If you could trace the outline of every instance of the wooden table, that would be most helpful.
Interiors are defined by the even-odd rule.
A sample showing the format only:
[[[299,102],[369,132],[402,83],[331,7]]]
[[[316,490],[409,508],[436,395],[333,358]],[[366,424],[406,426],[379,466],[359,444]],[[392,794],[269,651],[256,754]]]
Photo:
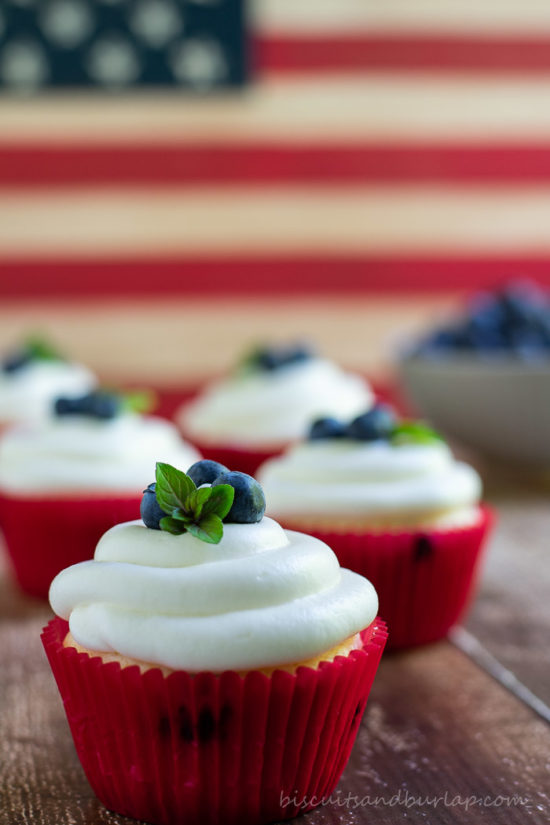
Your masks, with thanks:
[[[384,656],[352,756],[331,804],[308,814],[304,822],[388,825],[409,821],[434,824],[542,825],[550,821],[550,566],[547,559],[550,530],[549,482],[532,478],[496,466],[482,466],[488,499],[499,508],[500,520],[490,545],[479,596],[464,627],[448,641],[409,652]],[[162,378],[173,374],[178,364],[195,378],[234,355],[247,339],[263,336],[289,337],[306,328],[329,354],[353,364],[381,362],[382,343],[392,339],[395,331],[421,326],[433,311],[447,307],[448,298],[441,302],[382,302],[365,299],[358,302],[336,302],[324,308],[312,301],[300,306],[296,302],[283,313],[280,305],[222,308],[215,306],[111,307],[108,312],[86,307],[76,313],[69,307],[22,307],[0,311],[0,346],[33,322],[52,329],[61,342],[74,340],[80,358],[135,378],[152,376],[162,346]],[[93,825],[132,822],[107,812],[92,794],[76,757],[59,696],[40,645],[39,631],[51,615],[47,606],[17,594],[5,565],[0,570],[0,825]],[[212,338],[205,334],[203,324],[208,309]]]

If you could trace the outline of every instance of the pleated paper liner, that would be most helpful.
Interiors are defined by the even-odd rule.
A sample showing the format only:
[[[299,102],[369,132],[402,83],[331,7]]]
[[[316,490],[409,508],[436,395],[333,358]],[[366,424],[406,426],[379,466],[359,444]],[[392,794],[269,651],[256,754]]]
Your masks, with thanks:
[[[290,818],[321,803],[332,792],[349,757],[387,637],[386,624],[378,618],[362,634],[363,648],[314,668],[300,666],[294,675],[278,669],[269,677],[258,671],[191,674],[179,670],[165,677],[158,667],[141,672],[138,666],[121,668],[117,662],[104,664],[101,659],[62,645],[69,624],[55,617],[43,631],[42,640],[65,707],[78,755],[93,790],[108,809],[158,825],[251,825]]]
[[[299,522],[281,519],[283,526],[289,529],[303,530],[327,543],[338,557],[341,566],[357,572],[370,580],[378,593],[380,611],[390,627],[389,648],[401,648],[424,644],[443,638],[464,614],[474,592],[485,541],[495,518],[489,507],[481,506],[479,521],[470,526],[450,529],[421,530],[379,533],[357,532],[340,532],[300,526]]]
[[[36,496],[10,495],[3,492],[0,496],[0,520],[6,545],[17,581],[24,592],[35,597],[47,598],[50,583],[58,572],[75,563],[92,558],[98,541],[105,531],[119,522],[139,518],[141,495],[91,496],[87,498],[67,495]]]
[[[220,444],[215,444],[199,440],[182,431],[184,438],[195,446],[204,458],[216,461],[224,465],[233,471],[239,471],[254,476],[256,471],[263,462],[281,453],[288,444],[273,445],[269,448],[263,449],[239,447]]]

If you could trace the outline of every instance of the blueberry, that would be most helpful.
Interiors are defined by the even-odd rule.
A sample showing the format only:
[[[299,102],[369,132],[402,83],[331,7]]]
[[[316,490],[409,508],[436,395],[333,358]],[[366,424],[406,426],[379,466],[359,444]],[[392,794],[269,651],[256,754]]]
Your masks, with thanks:
[[[91,415],[97,418],[106,420],[114,418],[120,410],[120,400],[116,395],[108,393],[99,392],[97,393],[92,393],[84,397],[83,402],[85,410]]]
[[[32,361],[31,354],[25,350],[20,350],[7,355],[2,362],[2,371],[9,374],[16,372],[23,368]]]
[[[545,293],[537,287],[534,283],[525,280],[513,282],[506,287],[499,295],[499,301],[503,311],[511,322],[524,322],[529,323],[538,316],[541,311],[548,311],[547,306],[547,299]]]
[[[206,484],[211,484],[220,475],[229,472],[228,468],[222,464],[218,462],[210,460],[200,460],[195,463],[188,469],[187,474],[193,481],[197,487]]]
[[[140,515],[147,528],[160,530],[160,520],[167,515],[161,508],[157,501],[155,491],[157,483],[153,482],[143,491],[143,495],[140,506]]]
[[[392,408],[384,404],[378,404],[369,411],[355,418],[348,427],[348,437],[358,440],[367,441],[371,441],[389,438],[395,428],[396,422],[396,417]]]
[[[478,316],[469,320],[465,326],[464,331],[464,339],[468,341],[469,348],[476,350],[491,350],[506,348],[506,340],[505,336],[497,324],[496,326],[488,319],[481,318]]]
[[[547,293],[535,284],[525,280],[516,280],[493,294],[486,292],[478,293],[470,303],[467,314],[457,323],[436,331],[418,346],[416,352],[429,357],[434,357],[452,351],[474,352],[479,355],[504,350],[529,359],[543,356],[550,348],[550,302]]]
[[[312,349],[306,344],[296,344],[287,351],[286,359],[286,363],[296,363],[308,360],[313,357]]]
[[[72,415],[83,415],[105,420],[114,418],[118,413],[120,409],[120,400],[118,396],[112,393],[100,392],[93,392],[79,397],[73,398],[61,397],[57,399],[54,405],[54,410],[57,416]]]
[[[418,348],[418,352],[422,354],[428,354],[442,352],[446,352],[455,348],[457,343],[457,335],[455,329],[451,328],[445,329],[438,329],[422,342]]]
[[[267,371],[273,371],[281,366],[281,360],[278,352],[274,350],[264,349],[259,352],[257,356],[257,363],[260,368]]]
[[[276,370],[283,367],[310,359],[313,354],[311,348],[305,344],[299,343],[288,347],[270,348],[266,348],[259,350],[256,356],[256,362],[259,368],[268,371]]]
[[[336,438],[341,438],[347,436],[347,430],[346,426],[336,419],[330,417],[326,417],[315,420],[311,425],[308,436],[309,440],[327,439]]]
[[[229,484],[236,490],[233,504],[224,521],[239,523],[255,523],[261,521],[265,511],[266,503],[262,487],[252,476],[238,471],[221,473],[212,483],[212,487],[222,484]]]
[[[61,416],[79,413],[79,399],[60,397],[56,399],[54,406],[54,411],[56,415]]]

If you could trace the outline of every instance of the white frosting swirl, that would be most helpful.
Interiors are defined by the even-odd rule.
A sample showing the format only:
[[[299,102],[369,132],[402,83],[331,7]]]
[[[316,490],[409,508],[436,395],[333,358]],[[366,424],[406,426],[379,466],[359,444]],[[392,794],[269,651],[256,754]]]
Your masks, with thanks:
[[[481,481],[475,470],[468,465],[455,461],[446,443],[407,445],[393,445],[385,441],[362,442],[345,439],[321,439],[300,443],[281,456],[266,461],[257,474],[269,503],[269,512],[277,517],[315,516],[369,520],[386,520],[405,515],[414,520],[443,513],[467,511],[471,516],[471,508],[480,501]]]
[[[340,567],[335,555],[326,544],[305,534],[283,530],[278,523],[266,517],[258,524],[225,524],[223,538],[218,545],[207,544],[187,533],[177,536],[147,528],[139,520],[115,526],[101,538],[93,560],[77,564],[61,572],[51,584],[50,601],[54,612],[68,620],[73,638],[82,646],[95,651],[114,652],[143,661],[194,672],[256,669],[308,660],[336,646],[369,625],[376,617],[379,602],[373,586],[364,578]]]
[[[74,363],[52,360],[35,360],[18,369],[8,373],[0,370],[0,422],[37,421],[47,417],[50,413],[53,402],[60,396],[80,396],[93,389],[97,384],[95,376],[84,366]]]
[[[367,410],[373,403],[372,391],[361,377],[345,372],[329,361],[319,358],[313,358],[272,371],[255,371],[230,377],[214,383],[197,399],[181,410],[179,418],[185,432],[199,439],[228,442],[245,445],[288,442],[304,436],[311,421],[318,417],[331,416],[347,419]]]
[[[67,416],[53,417],[41,423],[15,426],[7,430],[0,441],[0,489],[18,493],[34,493],[66,491],[102,492],[107,491],[138,493],[154,479],[156,461],[164,461],[184,470],[201,457],[195,449],[181,439],[175,426],[167,420],[127,413],[108,420],[100,420],[85,416]]]

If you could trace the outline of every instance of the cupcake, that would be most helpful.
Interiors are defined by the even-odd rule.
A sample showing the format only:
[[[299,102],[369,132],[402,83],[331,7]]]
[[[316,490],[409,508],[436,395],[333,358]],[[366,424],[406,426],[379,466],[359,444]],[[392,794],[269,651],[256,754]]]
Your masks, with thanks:
[[[149,486],[141,504],[142,519],[114,526],[99,540],[94,559],[62,571],[51,584],[50,600],[57,617],[43,630],[43,642],[62,697],[79,758],[94,791],[108,809],[158,825],[245,825],[289,818],[320,803],[333,790],[348,759],[386,639],[385,625],[377,617],[377,594],[368,580],[341,568],[331,548],[315,538],[286,530],[264,514],[265,498],[254,478],[205,460],[183,473],[166,464],[157,464],[156,483]]]
[[[78,398],[59,398],[55,404],[53,414],[43,421],[18,425],[6,430],[0,442],[0,517],[6,545],[19,585],[27,594],[45,598],[52,579],[65,566],[92,557],[97,541],[104,531],[121,520],[138,517],[142,492],[149,479],[157,457],[182,462],[185,466],[201,457],[192,446],[182,441],[175,426],[167,420],[139,414],[131,409],[136,397],[98,391]]]
[[[342,565],[370,578],[378,592],[381,612],[391,628],[390,644],[396,648],[430,642],[442,638],[463,614],[475,583],[483,542],[492,520],[489,510],[480,504],[481,482],[474,468],[455,460],[444,439],[421,422],[399,421],[390,407],[380,404],[346,424],[334,419],[318,419],[311,427],[309,439],[265,463],[257,473],[269,500],[269,513],[288,528],[303,529],[331,545]]]
[[[242,361],[233,374],[208,386],[197,398],[180,409],[177,420],[185,437],[195,444],[204,456],[218,460],[252,474],[263,461],[305,435],[309,422],[316,416],[353,416],[372,404],[372,391],[361,377],[345,372],[330,361],[316,355],[302,344],[287,348],[257,350]]]
[[[14,423],[20,422],[39,421],[49,416],[52,403],[61,395],[70,394],[78,395],[92,390],[97,383],[93,374],[84,366],[68,361],[56,350],[45,341],[31,337],[21,348],[6,355],[0,365],[0,430]]]

